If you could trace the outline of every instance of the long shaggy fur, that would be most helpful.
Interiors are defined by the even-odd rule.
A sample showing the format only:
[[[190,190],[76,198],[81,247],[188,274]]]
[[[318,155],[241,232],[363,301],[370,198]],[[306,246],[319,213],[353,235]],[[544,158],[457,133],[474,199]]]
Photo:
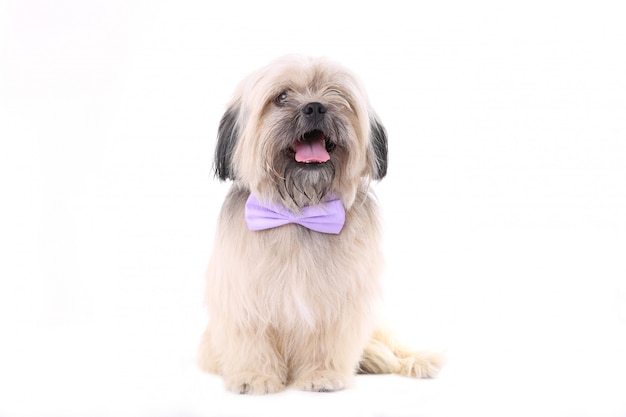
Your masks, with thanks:
[[[355,372],[394,373],[418,377],[433,377],[441,365],[441,359],[436,355],[406,351],[382,331],[375,331],[376,309],[381,294],[380,279],[383,264],[378,209],[369,189],[369,181],[384,178],[387,167],[387,139],[385,129],[370,107],[363,87],[350,71],[323,59],[289,56],[278,60],[250,75],[239,86],[220,124],[215,157],[216,175],[223,180],[234,180],[221,212],[215,243],[207,274],[206,297],[210,321],[203,336],[199,356],[200,365],[204,370],[223,375],[227,389],[240,393],[270,393],[280,391],[288,385],[310,391],[334,391],[349,385]],[[292,224],[261,231],[248,231],[244,216],[244,206],[251,192],[264,203],[279,203],[295,212],[334,196],[341,200],[347,213],[344,227],[339,235],[320,233]],[[306,138],[312,131],[323,131],[330,160],[319,164],[305,164],[294,160],[293,144]],[[318,102],[326,112],[322,118],[307,117],[305,106]]]

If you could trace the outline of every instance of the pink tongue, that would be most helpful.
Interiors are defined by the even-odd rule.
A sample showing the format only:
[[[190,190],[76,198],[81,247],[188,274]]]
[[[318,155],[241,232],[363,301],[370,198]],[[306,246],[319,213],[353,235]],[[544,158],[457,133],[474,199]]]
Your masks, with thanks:
[[[323,133],[319,132],[314,135],[313,137],[308,140],[300,142],[296,142],[294,145],[295,149],[295,159],[297,162],[314,163],[320,163],[328,161],[330,157],[325,147],[325,142]]]

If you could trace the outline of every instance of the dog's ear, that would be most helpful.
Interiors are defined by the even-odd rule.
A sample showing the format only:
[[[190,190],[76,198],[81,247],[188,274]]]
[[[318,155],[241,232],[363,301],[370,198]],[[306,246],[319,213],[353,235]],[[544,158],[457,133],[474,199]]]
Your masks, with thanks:
[[[388,146],[387,133],[384,127],[376,115],[370,118],[370,138],[373,156],[373,174],[372,178],[375,180],[380,180],[387,174],[388,158]]]
[[[214,159],[215,175],[221,180],[234,180],[235,176],[233,162],[233,155],[239,136],[239,106],[233,105],[224,114],[220,122]]]

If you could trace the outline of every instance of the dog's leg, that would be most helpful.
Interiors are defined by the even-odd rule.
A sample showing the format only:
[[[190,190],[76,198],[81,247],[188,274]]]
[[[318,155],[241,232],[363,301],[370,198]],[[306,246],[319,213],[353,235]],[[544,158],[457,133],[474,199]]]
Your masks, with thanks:
[[[232,331],[220,338],[220,359],[221,369],[227,389],[236,393],[245,394],[265,394],[278,392],[284,390],[287,378],[287,367],[285,362],[274,343],[274,339],[268,331],[262,331],[238,328],[237,331]]]
[[[436,376],[444,363],[444,358],[442,354],[433,352],[428,352],[412,351],[402,347],[397,343],[389,333],[383,330],[377,330],[372,337],[366,346],[359,367],[359,373],[374,374],[382,374],[393,373],[405,376],[420,378],[432,378]]]
[[[360,330],[358,325],[350,329],[343,326],[323,329],[318,333],[302,337],[303,342],[295,352],[292,361],[293,384],[295,388],[308,391],[325,392],[332,392],[348,387],[352,384],[355,372],[363,347],[363,337],[364,331]]]

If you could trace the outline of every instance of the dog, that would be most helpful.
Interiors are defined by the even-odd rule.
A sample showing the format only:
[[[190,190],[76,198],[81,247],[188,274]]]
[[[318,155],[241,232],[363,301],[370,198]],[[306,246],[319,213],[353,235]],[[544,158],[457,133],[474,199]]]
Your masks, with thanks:
[[[369,183],[385,178],[388,164],[388,142],[385,128],[370,106],[363,86],[353,73],[328,59],[289,55],[278,59],[250,75],[241,82],[220,122],[215,153],[215,174],[221,180],[233,180],[221,211],[214,246],[207,273],[205,301],[208,307],[209,320],[200,345],[199,362],[202,370],[222,375],[227,389],[241,394],[262,394],[279,392],[289,386],[308,391],[331,392],[350,386],[356,373],[394,373],[415,377],[434,378],[442,365],[442,357],[435,353],[411,351],[401,347],[386,331],[376,328],[383,264],[379,211]]]

